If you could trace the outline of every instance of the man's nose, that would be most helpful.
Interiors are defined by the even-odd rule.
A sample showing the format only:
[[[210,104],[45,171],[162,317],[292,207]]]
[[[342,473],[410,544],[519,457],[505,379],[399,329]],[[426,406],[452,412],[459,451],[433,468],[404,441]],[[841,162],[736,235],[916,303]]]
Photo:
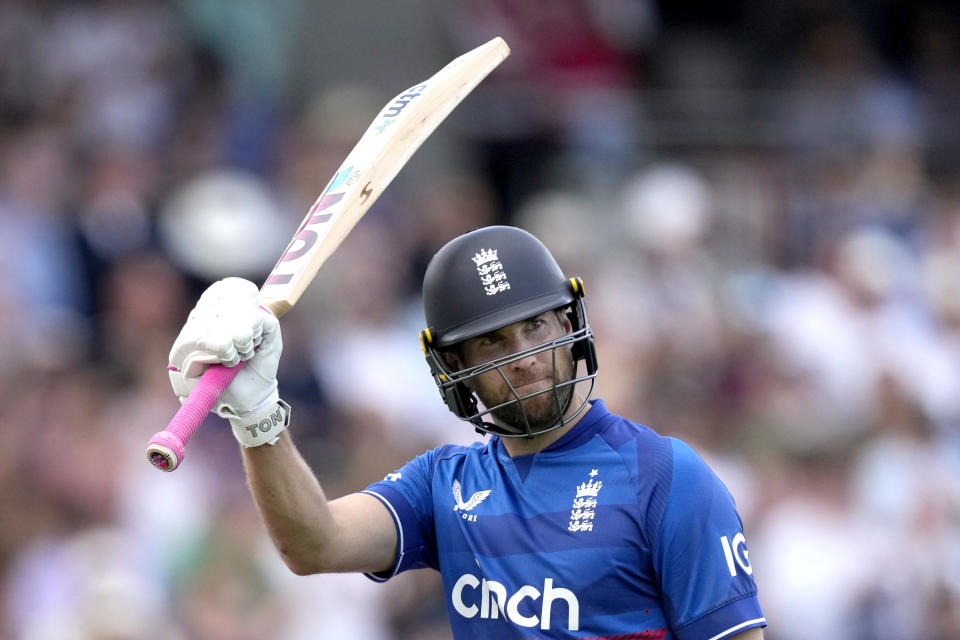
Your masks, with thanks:
[[[509,340],[508,345],[511,354],[516,354],[532,347],[537,346],[535,342],[528,339],[521,334],[515,336],[511,336]],[[518,358],[510,363],[510,366],[517,369],[525,369],[531,367],[536,361],[536,354],[530,354],[523,357]]]

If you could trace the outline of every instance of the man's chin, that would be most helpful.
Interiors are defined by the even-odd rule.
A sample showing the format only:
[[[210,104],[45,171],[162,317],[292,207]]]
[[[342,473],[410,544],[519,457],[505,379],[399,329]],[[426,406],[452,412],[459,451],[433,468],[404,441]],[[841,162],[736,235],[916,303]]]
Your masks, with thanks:
[[[560,424],[562,412],[557,407],[555,396],[551,393],[533,397],[523,402],[523,409],[518,403],[513,403],[491,412],[497,424],[507,432],[518,434],[527,434],[529,425],[529,430],[535,433],[549,429]],[[568,406],[572,392],[572,388],[570,393],[561,393],[560,402],[560,408],[565,410]]]

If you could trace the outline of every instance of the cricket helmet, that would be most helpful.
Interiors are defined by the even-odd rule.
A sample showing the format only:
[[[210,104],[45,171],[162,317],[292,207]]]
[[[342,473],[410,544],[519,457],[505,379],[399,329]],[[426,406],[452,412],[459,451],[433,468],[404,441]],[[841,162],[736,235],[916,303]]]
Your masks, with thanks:
[[[423,302],[427,328],[420,332],[420,341],[433,377],[448,408],[461,419],[471,422],[480,431],[508,437],[529,437],[561,427],[583,411],[593,390],[597,367],[593,333],[589,327],[581,278],[566,278],[548,249],[533,235],[517,227],[491,226],[469,232],[450,241],[435,254],[427,266],[423,284]],[[499,359],[454,372],[442,354],[463,341],[555,309],[565,309],[573,329],[562,337]],[[496,407],[481,408],[470,384],[473,377],[546,350],[552,352],[554,364],[554,385],[524,396],[518,394],[501,370],[500,374],[513,393],[513,399]],[[524,399],[544,393],[552,393],[558,405],[560,417],[556,424],[533,428],[522,409]],[[512,403],[519,405],[524,425],[515,425],[516,433],[484,419],[497,409]],[[562,397],[569,404],[573,385],[590,380],[590,391],[577,411],[565,419],[567,406],[560,407]],[[572,380],[557,380],[557,351],[565,349],[571,353],[575,370]],[[582,376],[578,365],[581,359],[585,362]]]

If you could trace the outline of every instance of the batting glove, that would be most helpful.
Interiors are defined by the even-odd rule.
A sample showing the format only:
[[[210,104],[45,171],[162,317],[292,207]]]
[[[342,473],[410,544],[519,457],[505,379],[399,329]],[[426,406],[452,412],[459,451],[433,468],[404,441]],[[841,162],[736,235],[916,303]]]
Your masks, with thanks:
[[[257,303],[258,289],[254,283],[240,278],[228,278],[212,284],[202,295],[174,343],[169,356],[169,375],[174,392],[183,403],[207,367],[218,363],[230,367],[245,361],[245,365],[220,397],[214,409],[217,414],[229,420],[236,438],[244,448],[275,443],[279,433],[289,425],[290,407],[280,399],[276,376],[282,348],[282,339],[277,317]]]

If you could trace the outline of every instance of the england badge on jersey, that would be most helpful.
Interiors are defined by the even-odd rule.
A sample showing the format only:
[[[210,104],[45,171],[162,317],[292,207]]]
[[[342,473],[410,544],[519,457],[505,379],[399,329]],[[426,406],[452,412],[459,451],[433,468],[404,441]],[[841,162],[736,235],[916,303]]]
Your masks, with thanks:
[[[592,531],[596,514],[597,498],[599,492],[603,486],[603,482],[595,479],[599,473],[599,469],[592,469],[587,481],[577,486],[574,500],[571,507],[570,521],[568,527],[568,531],[575,532]]]

